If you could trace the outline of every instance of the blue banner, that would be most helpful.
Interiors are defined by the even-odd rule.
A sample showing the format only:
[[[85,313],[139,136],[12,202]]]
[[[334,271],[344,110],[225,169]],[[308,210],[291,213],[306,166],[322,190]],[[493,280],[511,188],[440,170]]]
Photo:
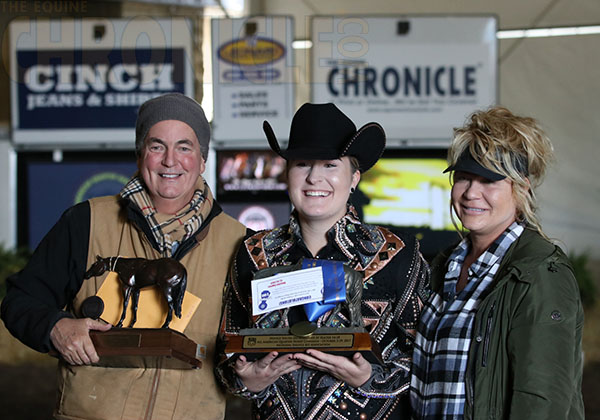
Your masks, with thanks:
[[[301,269],[305,268],[322,267],[324,285],[323,294],[325,299],[321,302],[308,303],[304,305],[304,309],[309,321],[314,322],[322,315],[335,307],[337,303],[346,301],[346,293],[344,271],[344,266],[342,262],[338,261],[323,260],[317,259],[303,259]]]

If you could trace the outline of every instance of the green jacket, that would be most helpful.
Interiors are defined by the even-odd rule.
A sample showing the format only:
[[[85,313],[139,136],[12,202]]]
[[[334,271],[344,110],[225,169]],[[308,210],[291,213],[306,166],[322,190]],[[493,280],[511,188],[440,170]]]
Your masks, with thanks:
[[[526,229],[505,255],[494,280],[479,306],[475,319],[466,377],[466,395],[465,420],[486,419],[523,419],[530,420],[569,419],[585,419],[581,389],[583,312],[578,287],[570,263],[560,248],[550,243],[536,232]],[[432,289],[439,293],[442,289],[451,249],[436,257],[432,264]]]

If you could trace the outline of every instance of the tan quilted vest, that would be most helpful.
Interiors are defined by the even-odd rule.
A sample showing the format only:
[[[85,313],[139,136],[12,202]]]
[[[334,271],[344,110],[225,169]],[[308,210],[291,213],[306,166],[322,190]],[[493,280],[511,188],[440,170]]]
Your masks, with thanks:
[[[136,368],[75,367],[61,364],[59,375],[59,392],[55,418],[62,420],[85,419],[129,420],[136,419],[160,420],[169,419],[223,419],[226,399],[216,383],[213,371],[215,343],[219,325],[223,288],[229,266],[245,232],[245,227],[226,214],[222,213],[211,221],[208,229],[199,234],[200,243],[181,260],[188,272],[187,291],[201,298],[201,303],[184,332],[191,340],[207,346],[207,358],[200,370],[187,370]],[[92,264],[96,255],[107,257],[119,255],[154,259],[161,257],[151,246],[146,237],[127,221],[124,215],[119,213],[116,197],[103,197],[90,200],[91,220],[88,267]],[[105,276],[85,280],[73,303],[76,314],[81,303],[87,297],[95,294],[104,280]]]

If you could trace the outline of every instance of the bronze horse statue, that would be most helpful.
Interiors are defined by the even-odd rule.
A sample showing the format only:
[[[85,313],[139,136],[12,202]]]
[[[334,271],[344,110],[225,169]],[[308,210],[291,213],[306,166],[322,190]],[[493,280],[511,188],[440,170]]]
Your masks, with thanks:
[[[178,261],[172,258],[163,258],[152,260],[141,258],[134,258],[112,257],[104,258],[97,256],[96,261],[85,274],[84,278],[88,279],[94,276],[101,276],[106,270],[116,272],[123,289],[123,310],[120,320],[115,327],[122,327],[130,297],[133,293],[133,316],[129,327],[133,327],[137,319],[137,312],[140,289],[152,286],[159,286],[168,304],[168,313],[165,321],[161,328],[168,328],[174,311],[177,317],[181,318],[182,303],[187,283],[187,272],[184,266]]]

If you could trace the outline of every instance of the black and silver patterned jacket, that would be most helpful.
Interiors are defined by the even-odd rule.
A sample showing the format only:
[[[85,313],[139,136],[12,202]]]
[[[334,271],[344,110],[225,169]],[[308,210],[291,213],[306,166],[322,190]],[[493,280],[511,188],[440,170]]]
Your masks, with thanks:
[[[313,257],[304,244],[296,215],[292,214],[289,224],[269,231],[262,231],[247,237],[239,249],[225,288],[220,344],[224,347],[225,334],[238,334],[240,329],[289,327],[290,308],[270,312],[256,317],[252,316],[250,284],[254,272],[263,268],[292,264],[304,257],[328,259],[340,261],[364,274],[361,310],[366,329],[379,344],[386,365],[373,365],[371,378],[360,387],[354,388],[323,372],[303,368],[280,377],[274,384],[257,394],[247,392],[233,371],[231,362],[222,353],[222,359],[216,369],[217,375],[231,393],[253,399],[253,418],[268,419],[376,419],[409,418],[407,391],[409,387],[413,338],[422,303],[429,295],[429,268],[419,251],[417,240],[383,228],[360,223],[353,208],[349,207],[348,213],[327,232],[328,244]],[[337,315],[341,325],[348,324],[347,314],[341,313]],[[318,319],[317,324],[328,318],[330,314],[326,313]]]

